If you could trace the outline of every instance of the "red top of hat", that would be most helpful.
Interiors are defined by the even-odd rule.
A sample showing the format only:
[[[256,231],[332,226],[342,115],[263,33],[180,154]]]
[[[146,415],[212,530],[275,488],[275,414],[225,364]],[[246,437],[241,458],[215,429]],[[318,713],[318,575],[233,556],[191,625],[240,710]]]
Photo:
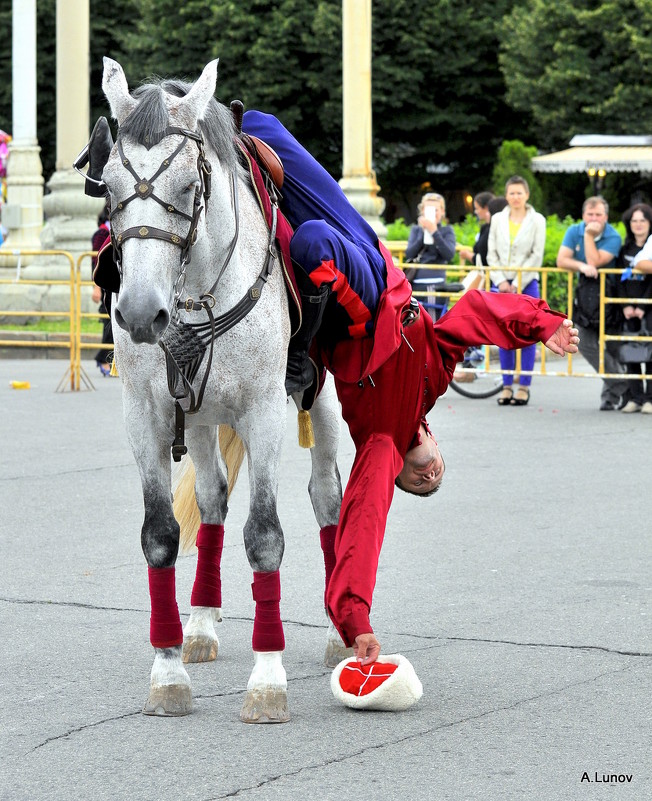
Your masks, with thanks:
[[[389,663],[375,662],[365,666],[358,662],[351,662],[343,667],[339,677],[339,682],[343,691],[357,696],[368,695],[382,685],[392,675],[399,665]]]

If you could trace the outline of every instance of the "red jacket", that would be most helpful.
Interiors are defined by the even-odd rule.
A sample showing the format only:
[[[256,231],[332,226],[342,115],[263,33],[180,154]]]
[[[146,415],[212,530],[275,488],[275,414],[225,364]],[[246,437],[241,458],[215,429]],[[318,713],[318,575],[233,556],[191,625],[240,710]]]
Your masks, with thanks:
[[[380,299],[373,338],[340,341],[332,354],[322,354],[326,366],[334,374],[337,392],[356,450],[350,477],[344,494],[335,543],[336,563],[327,591],[327,605],[331,617],[347,645],[351,645],[358,634],[372,632],[369,617],[380,551],[394,490],[394,483],[422,419],[448,387],[456,366],[469,345],[492,344],[505,348],[518,348],[549,339],[564,319],[564,315],[550,310],[545,302],[522,295],[469,291],[435,325],[423,307],[418,321],[404,329],[401,323],[401,312],[409,302],[412,288],[387,256],[387,289]]]

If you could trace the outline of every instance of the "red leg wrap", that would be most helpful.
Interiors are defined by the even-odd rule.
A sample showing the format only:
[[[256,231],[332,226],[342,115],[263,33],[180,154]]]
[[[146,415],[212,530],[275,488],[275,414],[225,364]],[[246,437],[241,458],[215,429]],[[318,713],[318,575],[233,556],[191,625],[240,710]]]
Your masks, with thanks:
[[[181,645],[183,641],[183,633],[175,593],[175,568],[156,568],[148,567],[149,588],[151,601],[150,634],[151,644],[156,648],[165,648]]]
[[[195,579],[191,596],[191,606],[200,606],[221,608],[222,602],[220,568],[224,534],[224,525],[202,523],[199,528],[197,536],[198,558]]]
[[[254,581],[252,585],[253,597],[256,603],[252,643],[253,650],[258,652],[275,651],[282,651],[285,647],[285,640],[280,615],[280,576],[279,571],[269,572],[254,572]]]
[[[325,569],[325,598],[331,576],[335,566],[336,561],[335,552],[335,541],[337,529],[336,525],[323,527],[320,531],[320,536],[321,546],[323,553]]]

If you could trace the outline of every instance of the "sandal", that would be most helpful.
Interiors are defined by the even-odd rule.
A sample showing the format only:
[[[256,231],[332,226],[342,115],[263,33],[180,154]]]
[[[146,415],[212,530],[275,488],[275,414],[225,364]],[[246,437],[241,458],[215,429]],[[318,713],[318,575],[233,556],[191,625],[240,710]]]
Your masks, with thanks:
[[[511,401],[511,405],[519,406],[526,405],[529,401],[530,396],[529,389],[526,387],[520,386],[517,390],[514,396]]]
[[[511,405],[513,398],[513,391],[511,386],[504,386],[497,400],[498,405],[502,406]]]

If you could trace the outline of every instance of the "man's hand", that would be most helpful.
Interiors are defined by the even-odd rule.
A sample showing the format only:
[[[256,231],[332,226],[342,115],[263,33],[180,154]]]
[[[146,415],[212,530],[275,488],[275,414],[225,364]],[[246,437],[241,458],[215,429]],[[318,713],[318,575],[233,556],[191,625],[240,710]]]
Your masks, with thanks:
[[[594,278],[594,279],[598,277],[598,271],[596,267],[591,264],[586,263],[582,263],[578,271],[583,274],[589,278]]]
[[[578,330],[574,328],[571,320],[565,319],[554,333],[545,343],[546,347],[555,353],[561,356],[570,353],[577,353],[579,341]]]
[[[98,285],[93,285],[92,290],[92,299],[94,303],[99,303],[101,300],[101,289]]]
[[[354,653],[357,659],[364,665],[370,664],[376,661],[380,653],[380,644],[373,633],[369,633],[361,634],[356,637],[353,645]]]
[[[596,221],[592,221],[585,224],[585,234],[589,235],[594,239],[600,236],[604,229],[605,225]]]

